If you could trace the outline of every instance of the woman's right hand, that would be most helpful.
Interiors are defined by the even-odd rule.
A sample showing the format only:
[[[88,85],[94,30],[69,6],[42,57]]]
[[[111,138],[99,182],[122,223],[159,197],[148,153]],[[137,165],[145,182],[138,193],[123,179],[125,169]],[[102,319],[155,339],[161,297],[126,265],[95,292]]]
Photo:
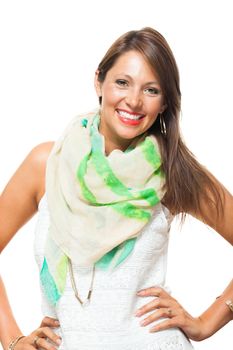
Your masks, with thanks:
[[[53,328],[55,328],[59,327],[59,321],[53,318],[49,317],[44,317],[41,323],[40,327],[27,336],[26,336],[19,340],[14,349],[17,350],[32,350],[36,349],[57,350],[57,349],[61,343],[61,339],[53,330]]]

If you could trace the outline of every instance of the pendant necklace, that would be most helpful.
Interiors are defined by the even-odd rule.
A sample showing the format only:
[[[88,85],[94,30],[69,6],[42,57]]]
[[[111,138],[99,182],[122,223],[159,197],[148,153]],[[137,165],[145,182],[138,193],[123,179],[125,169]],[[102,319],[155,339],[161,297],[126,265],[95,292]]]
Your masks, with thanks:
[[[85,300],[81,300],[80,296],[79,298],[77,287],[74,276],[74,273],[71,260],[68,257],[68,262],[70,277],[72,286],[75,296],[79,302],[82,306],[85,306],[90,303],[90,301],[92,293],[94,279],[95,273],[95,265],[93,265],[92,272],[91,284],[90,285],[87,297]]]

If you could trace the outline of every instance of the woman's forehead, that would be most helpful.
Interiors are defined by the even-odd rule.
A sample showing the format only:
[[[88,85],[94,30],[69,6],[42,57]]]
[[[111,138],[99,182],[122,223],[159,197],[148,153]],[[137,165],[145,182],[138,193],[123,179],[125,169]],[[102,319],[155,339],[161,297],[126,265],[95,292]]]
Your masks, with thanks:
[[[139,75],[137,76],[143,75],[147,77],[151,82],[157,82],[158,84],[159,79],[154,67],[151,66],[151,65],[141,53],[135,50],[131,50],[121,54],[114,63],[113,65],[108,72],[110,74],[115,74],[133,76]]]

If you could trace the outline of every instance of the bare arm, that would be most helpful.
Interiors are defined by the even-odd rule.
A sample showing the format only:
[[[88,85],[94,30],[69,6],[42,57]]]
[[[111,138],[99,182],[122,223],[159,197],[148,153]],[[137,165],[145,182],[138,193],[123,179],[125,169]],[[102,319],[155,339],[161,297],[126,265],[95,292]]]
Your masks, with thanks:
[[[40,144],[31,151],[12,177],[2,193],[0,197],[0,253],[4,248],[18,230],[36,213],[38,204],[44,192],[45,183],[44,185],[46,161],[53,143],[49,142],[48,143]]]
[[[216,185],[219,189],[223,202],[223,212],[218,215],[215,206],[210,204],[203,200],[201,204],[202,211],[202,215],[193,215],[198,219],[202,221],[211,227],[217,232],[233,246],[233,197],[226,188],[215,179],[214,180]],[[208,337],[213,334],[231,320],[233,319],[233,313],[230,309],[225,303],[228,299],[233,301],[233,279],[223,292],[221,296],[200,316],[200,319],[204,321],[202,325],[206,325],[205,331]]]
[[[0,251],[1,253],[8,243],[20,228],[36,213],[38,204],[44,192],[44,183],[46,162],[53,143],[49,142],[40,145],[34,148],[20,166],[12,177],[2,193],[0,197]],[[2,279],[0,279],[0,340],[5,350],[12,339],[21,334],[21,331],[14,318],[11,310]]]

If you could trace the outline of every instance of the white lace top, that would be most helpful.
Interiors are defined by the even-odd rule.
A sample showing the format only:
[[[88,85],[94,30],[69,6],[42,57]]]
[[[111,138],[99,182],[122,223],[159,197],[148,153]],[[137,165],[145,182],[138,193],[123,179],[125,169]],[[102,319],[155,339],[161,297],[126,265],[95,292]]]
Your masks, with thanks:
[[[134,316],[134,312],[155,297],[140,298],[135,294],[140,289],[157,285],[164,288],[166,271],[167,252],[169,231],[172,218],[167,209],[159,203],[155,209],[151,222],[146,226],[138,237],[133,251],[129,257],[117,268],[112,271],[104,271],[96,268],[90,305],[82,307],[75,297],[69,274],[68,276],[64,293],[55,307],[49,305],[42,291],[42,311],[44,315],[58,318],[60,322],[60,327],[58,331],[63,341],[60,350],[189,350],[194,348],[179,329],[173,329],[152,333],[148,333],[153,324],[142,327],[139,323],[142,318]],[[43,249],[49,224],[49,215],[47,207],[46,197],[44,195],[39,206],[39,213],[35,237],[35,252],[36,260],[40,269],[43,262]],[[79,267],[74,265],[74,276],[80,298],[86,300],[91,281],[92,269]]]

